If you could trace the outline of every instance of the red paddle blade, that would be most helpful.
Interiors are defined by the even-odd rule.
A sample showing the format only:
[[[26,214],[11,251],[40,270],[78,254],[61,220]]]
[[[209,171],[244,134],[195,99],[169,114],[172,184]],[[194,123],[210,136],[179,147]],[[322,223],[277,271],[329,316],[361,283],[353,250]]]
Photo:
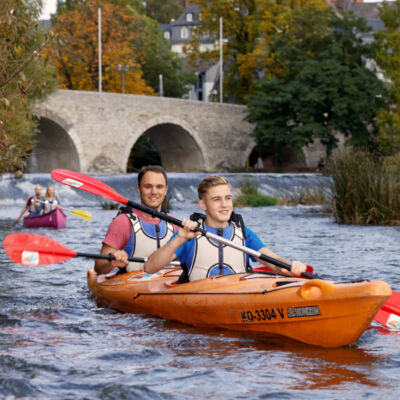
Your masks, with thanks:
[[[76,256],[78,253],[66,247],[52,239],[37,234],[19,233],[6,235],[3,241],[3,246],[6,253],[10,259],[16,263],[29,266],[33,266],[51,264],[55,264]]]
[[[378,312],[374,319],[377,322],[386,327],[390,329],[395,329],[400,330],[400,292],[393,291],[391,297],[386,301]]]
[[[126,205],[129,200],[122,196],[109,186],[98,180],[92,177],[73,171],[62,169],[54,169],[51,173],[52,178],[56,181],[69,186],[115,201]]]

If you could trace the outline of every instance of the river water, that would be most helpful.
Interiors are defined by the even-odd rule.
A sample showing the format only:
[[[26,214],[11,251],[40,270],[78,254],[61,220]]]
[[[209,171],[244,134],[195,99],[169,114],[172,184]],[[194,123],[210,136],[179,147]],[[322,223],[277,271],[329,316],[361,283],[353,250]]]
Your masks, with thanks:
[[[254,337],[239,333],[196,328],[145,315],[124,314],[98,307],[91,297],[86,285],[86,272],[94,262],[79,258],[73,258],[61,264],[37,267],[23,267],[9,261],[1,245],[0,262],[2,277],[0,284],[0,399],[7,399],[302,399],[359,399],[397,399],[400,370],[400,334],[379,328],[374,322],[354,346],[336,349],[322,349],[283,339]],[[315,271],[325,278],[347,280],[359,278],[385,280],[396,290],[400,290],[400,227],[340,226],[318,207],[302,206],[276,206],[253,209],[239,208],[247,224],[278,254],[313,265]],[[102,209],[103,199],[57,184],[56,192],[64,206],[88,209],[93,212],[92,221],[85,222],[68,213],[68,228],[57,231],[43,228],[33,231],[52,238],[76,251],[96,253],[115,211]],[[16,181],[11,175],[4,175],[0,185],[0,241],[10,232],[28,231],[21,226],[13,227],[12,223],[22,207],[25,199],[33,190],[34,183],[48,184],[52,181],[48,174],[33,174]],[[318,175],[260,175],[249,175],[265,193],[276,194],[299,191],[306,186],[322,185],[328,191],[329,179]],[[195,203],[197,186],[202,174],[170,174],[172,213],[179,218],[198,210]],[[134,190],[134,175],[98,176],[125,197],[137,200]],[[230,175],[234,187],[245,175]]]

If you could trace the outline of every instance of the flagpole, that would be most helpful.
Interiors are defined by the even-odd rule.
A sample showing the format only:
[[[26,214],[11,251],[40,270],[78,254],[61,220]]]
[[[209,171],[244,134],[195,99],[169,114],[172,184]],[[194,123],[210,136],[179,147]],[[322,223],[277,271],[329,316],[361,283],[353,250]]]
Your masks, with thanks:
[[[219,70],[220,74],[220,103],[223,103],[223,19],[221,16],[219,20],[220,24],[220,66]]]
[[[98,90],[101,94],[102,90],[102,53],[101,34],[101,7],[98,7],[98,63],[99,67],[98,80],[99,78],[98,86]]]

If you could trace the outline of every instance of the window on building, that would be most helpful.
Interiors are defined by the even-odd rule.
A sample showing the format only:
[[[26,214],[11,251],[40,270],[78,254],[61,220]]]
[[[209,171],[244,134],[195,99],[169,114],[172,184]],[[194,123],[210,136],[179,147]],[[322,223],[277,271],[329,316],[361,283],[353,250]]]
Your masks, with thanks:
[[[187,13],[186,16],[186,21],[189,22],[193,22],[193,14],[191,13]]]
[[[164,34],[164,38],[168,40],[170,40],[171,36],[170,32],[169,31],[165,31]]]
[[[188,28],[184,27],[182,27],[181,30],[181,38],[188,38],[189,36],[189,32]]]

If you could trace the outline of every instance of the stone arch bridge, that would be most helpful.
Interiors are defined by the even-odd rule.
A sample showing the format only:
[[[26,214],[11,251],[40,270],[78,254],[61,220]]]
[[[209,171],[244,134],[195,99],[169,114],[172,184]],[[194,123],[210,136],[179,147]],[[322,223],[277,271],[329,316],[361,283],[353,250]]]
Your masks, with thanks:
[[[29,161],[29,171],[34,172],[48,172],[55,168],[64,168],[84,172],[126,172],[128,161],[132,148],[141,135],[148,134],[158,151],[163,165],[169,171],[225,171],[243,168],[249,155],[254,147],[254,143],[249,134],[252,130],[252,125],[245,121],[245,107],[237,105],[201,102],[161,97],[80,91],[59,90],[37,105],[35,110],[39,118],[39,132],[36,144]]]

